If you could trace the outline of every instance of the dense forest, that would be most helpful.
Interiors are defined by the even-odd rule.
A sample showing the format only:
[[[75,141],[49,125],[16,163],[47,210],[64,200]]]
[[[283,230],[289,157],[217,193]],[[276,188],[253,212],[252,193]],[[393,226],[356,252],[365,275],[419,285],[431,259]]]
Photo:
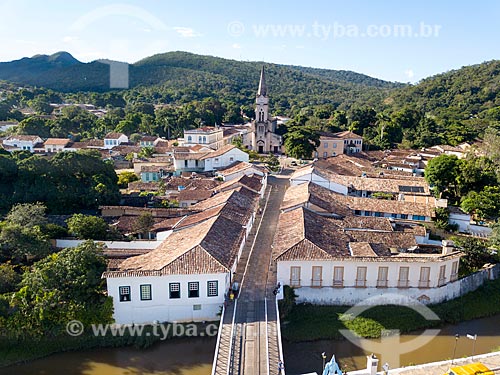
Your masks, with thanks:
[[[50,56],[40,55],[7,63],[0,63],[0,79],[8,80],[0,85],[0,120],[12,119],[23,120],[17,131],[24,134],[58,137],[71,135],[82,138],[102,137],[108,131],[120,131],[128,134],[147,133],[173,138],[182,135],[182,129],[208,124],[221,123],[241,123],[252,119],[255,94],[262,62],[243,62],[182,52],[171,52],[150,57],[129,66],[130,90],[109,90],[109,66],[102,62],[82,63],[64,51]],[[265,63],[272,114],[288,116],[293,120],[279,130],[284,135],[306,125],[311,130],[335,131],[349,129],[363,135],[366,147],[382,149],[393,147],[417,148],[443,143],[454,145],[482,137],[487,128],[500,129],[500,109],[499,84],[500,61],[491,61],[429,77],[414,85],[387,82],[353,72],[271,64]],[[50,103],[90,103],[109,110],[105,117],[99,119],[78,108],[67,108],[54,119],[29,118],[24,120],[18,109],[30,107],[40,114],[51,114]]]

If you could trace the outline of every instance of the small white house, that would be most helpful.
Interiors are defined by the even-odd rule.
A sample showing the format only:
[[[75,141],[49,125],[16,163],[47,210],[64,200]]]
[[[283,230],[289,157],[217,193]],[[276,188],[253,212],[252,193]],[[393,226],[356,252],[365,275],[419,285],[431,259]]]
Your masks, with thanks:
[[[233,145],[225,145],[215,151],[205,152],[175,152],[173,157],[175,166],[176,174],[180,174],[183,172],[210,172],[229,166],[229,165],[238,161],[243,161],[248,162],[249,158],[247,153],[243,152]]]
[[[209,147],[215,150],[218,149],[224,145],[223,134],[223,129],[219,127],[210,127],[207,126],[188,130],[184,130],[184,138],[182,144],[183,146],[187,146],[202,145]]]
[[[62,151],[67,151],[66,147],[70,144],[71,140],[67,138],[48,138],[44,143],[44,148],[46,153],[54,153]]]
[[[256,201],[234,191],[227,194],[221,194],[202,202],[208,209],[179,221],[180,225],[154,250],[146,254],[126,259],[114,269],[109,269],[104,275],[107,281],[108,294],[113,297],[115,321],[120,324],[162,322],[216,320],[223,304],[244,245],[255,216]]]
[[[238,161],[243,162],[249,162],[249,155],[239,149],[233,145],[228,145],[223,146],[214,152],[208,153],[200,159],[204,162],[204,172],[212,171],[224,168]]]
[[[111,132],[113,133],[108,133],[104,138],[104,149],[110,149],[123,143],[128,143],[129,139],[128,138],[125,134],[121,133],[115,133]]]
[[[28,150],[26,151],[34,152],[35,147],[39,144],[43,144],[43,140],[39,136],[29,135],[12,135],[3,140],[2,142],[6,149],[9,151]]]

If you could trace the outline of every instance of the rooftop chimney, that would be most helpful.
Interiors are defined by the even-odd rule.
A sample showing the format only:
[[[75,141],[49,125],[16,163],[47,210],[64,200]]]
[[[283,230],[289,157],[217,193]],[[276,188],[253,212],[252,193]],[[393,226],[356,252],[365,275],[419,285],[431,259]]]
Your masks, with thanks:
[[[453,253],[455,250],[455,246],[453,241],[449,240],[442,240],[442,255],[447,255]]]

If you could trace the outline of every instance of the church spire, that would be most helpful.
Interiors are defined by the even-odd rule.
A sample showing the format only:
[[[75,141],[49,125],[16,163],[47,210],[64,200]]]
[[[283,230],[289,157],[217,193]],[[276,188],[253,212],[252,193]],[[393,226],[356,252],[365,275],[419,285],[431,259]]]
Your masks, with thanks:
[[[257,95],[258,96],[267,96],[267,87],[265,77],[265,73],[264,66],[262,66],[259,84]]]

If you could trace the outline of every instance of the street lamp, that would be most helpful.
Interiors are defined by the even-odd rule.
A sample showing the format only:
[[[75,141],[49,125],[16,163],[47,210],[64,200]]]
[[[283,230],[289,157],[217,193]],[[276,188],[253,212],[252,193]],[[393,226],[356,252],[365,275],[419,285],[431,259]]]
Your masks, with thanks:
[[[322,369],[324,372],[325,367],[326,353],[324,352],[321,353],[322,359]]]
[[[455,343],[453,353],[452,360],[451,364],[455,363],[454,362],[456,352],[457,344],[459,337],[460,337],[459,334],[455,334]]]
[[[475,346],[477,339],[477,334],[472,335],[468,334],[467,333],[466,337],[471,340],[473,340],[472,352],[472,356],[471,359],[474,360]]]

